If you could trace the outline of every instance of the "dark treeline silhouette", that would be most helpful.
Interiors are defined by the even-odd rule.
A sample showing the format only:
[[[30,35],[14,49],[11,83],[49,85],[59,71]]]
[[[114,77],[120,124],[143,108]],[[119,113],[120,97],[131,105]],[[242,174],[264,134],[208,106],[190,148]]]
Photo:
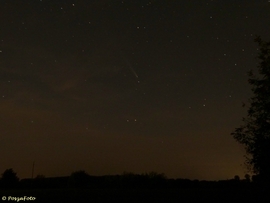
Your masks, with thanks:
[[[27,178],[19,180],[19,179],[13,169],[7,169],[2,175],[0,181],[0,185],[2,189],[32,189],[30,188],[37,189],[62,188],[132,188],[224,188],[228,187],[232,188],[239,187],[250,187],[259,185],[259,179],[257,176],[253,176],[251,180],[248,174],[241,180],[238,175],[231,179],[225,180],[214,181],[182,179],[183,178],[174,179],[170,179],[166,177],[163,173],[161,174],[154,172],[140,174],[136,174],[129,172],[125,172],[120,175],[114,175],[94,176],[90,175],[83,170],[73,172],[70,176],[58,177],[46,177],[43,175],[38,175],[34,178]]]
[[[249,175],[246,175],[244,179],[240,179],[237,175],[232,179],[215,181],[197,180],[184,179],[180,178],[174,179],[167,178],[165,175],[154,172],[139,174],[125,172],[120,175],[112,175],[96,176],[90,175],[82,170],[73,172],[70,176],[58,177],[46,177],[43,175],[39,175],[34,178],[27,178],[19,180],[15,172],[11,169],[7,169],[2,175],[0,182],[0,194],[3,197],[22,197],[27,196],[36,198],[37,202],[80,202],[134,202],[196,202],[258,202],[269,202],[270,200],[268,189],[258,184],[257,176],[253,176],[251,180]]]
[[[106,187],[121,188],[133,188],[150,187],[157,188],[166,187],[168,183],[168,180],[164,174],[160,174],[153,172],[142,174],[137,174],[125,172],[121,175],[114,175],[94,176],[90,175],[81,169],[80,171],[73,172],[70,176],[60,177],[51,177],[47,178],[44,176],[38,176],[32,180],[32,178],[22,179],[20,182],[20,187],[23,188],[89,188],[96,187],[102,188]]]

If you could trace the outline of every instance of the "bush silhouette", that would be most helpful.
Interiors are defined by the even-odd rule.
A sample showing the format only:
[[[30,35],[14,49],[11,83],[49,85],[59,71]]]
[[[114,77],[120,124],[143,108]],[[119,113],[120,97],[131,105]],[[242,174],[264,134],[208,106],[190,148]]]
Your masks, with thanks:
[[[5,170],[3,174],[2,173],[1,182],[1,186],[4,188],[14,188],[18,186],[19,180],[19,179],[16,174],[13,170],[12,168]]]

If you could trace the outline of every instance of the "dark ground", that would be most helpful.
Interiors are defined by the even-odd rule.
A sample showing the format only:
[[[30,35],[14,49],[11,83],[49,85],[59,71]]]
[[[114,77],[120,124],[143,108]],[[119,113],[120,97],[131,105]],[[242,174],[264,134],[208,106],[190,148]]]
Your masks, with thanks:
[[[158,188],[154,189],[142,188],[95,188],[89,189],[37,189],[5,190],[0,190],[1,202],[11,202],[11,200],[2,201],[2,197],[6,195],[6,199],[10,196],[15,197],[31,196],[36,198],[36,200],[26,202],[44,202],[49,203],[60,202],[67,203],[72,202],[76,203],[85,202],[103,202],[115,202],[119,203],[124,202],[156,203],[160,202],[164,202],[168,203],[173,202],[177,203],[198,202],[218,202],[222,203],[229,202],[227,203],[242,202],[246,203],[257,202],[270,202],[269,194],[269,190],[265,189],[255,188]],[[22,203],[27,201],[18,201]]]

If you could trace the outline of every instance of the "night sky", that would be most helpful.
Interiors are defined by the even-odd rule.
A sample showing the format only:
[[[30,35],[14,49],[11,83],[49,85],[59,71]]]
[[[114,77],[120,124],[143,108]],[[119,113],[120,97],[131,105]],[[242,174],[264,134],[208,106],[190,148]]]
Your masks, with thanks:
[[[1,156],[0,173],[12,167],[20,178],[31,177],[32,164],[35,160],[34,176],[42,173],[45,177],[70,175],[73,171],[84,170],[91,175],[121,174],[125,171],[139,173],[154,171],[165,174],[170,178],[184,178],[214,180],[232,178],[237,174],[242,178],[247,172],[244,165],[245,149],[236,142],[230,134],[234,129],[242,124],[242,117],[246,117],[248,105],[242,108],[242,102],[247,102],[252,95],[251,87],[248,83],[247,71],[257,68],[258,45],[253,41],[256,35],[269,42],[270,26],[270,1],[266,0],[225,1],[217,0],[170,1],[100,0],[49,1],[43,0],[0,0],[0,150]]]

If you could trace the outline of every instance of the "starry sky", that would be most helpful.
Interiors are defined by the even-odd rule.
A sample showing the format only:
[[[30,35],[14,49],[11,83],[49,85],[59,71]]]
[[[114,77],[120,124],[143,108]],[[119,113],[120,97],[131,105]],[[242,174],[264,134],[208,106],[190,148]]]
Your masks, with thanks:
[[[257,68],[258,45],[253,41],[256,35],[269,42],[270,24],[270,2],[266,0],[225,1],[217,0],[168,1],[156,0],[148,1],[122,0],[67,0],[63,1],[35,0],[23,1],[19,0],[7,1],[2,0],[0,4],[0,148],[1,157],[0,172],[12,167],[20,178],[31,177],[32,164],[35,160],[34,176],[42,174],[47,177],[68,175],[77,170],[84,170],[92,175],[122,174],[124,171],[138,173],[154,171],[165,174],[170,178],[182,178],[215,180],[231,178],[238,174],[242,178],[247,171],[244,166],[245,149],[236,142],[230,134],[234,129],[242,124],[242,117],[246,117],[247,107],[241,107],[252,96],[251,87],[248,83],[247,71]]]

